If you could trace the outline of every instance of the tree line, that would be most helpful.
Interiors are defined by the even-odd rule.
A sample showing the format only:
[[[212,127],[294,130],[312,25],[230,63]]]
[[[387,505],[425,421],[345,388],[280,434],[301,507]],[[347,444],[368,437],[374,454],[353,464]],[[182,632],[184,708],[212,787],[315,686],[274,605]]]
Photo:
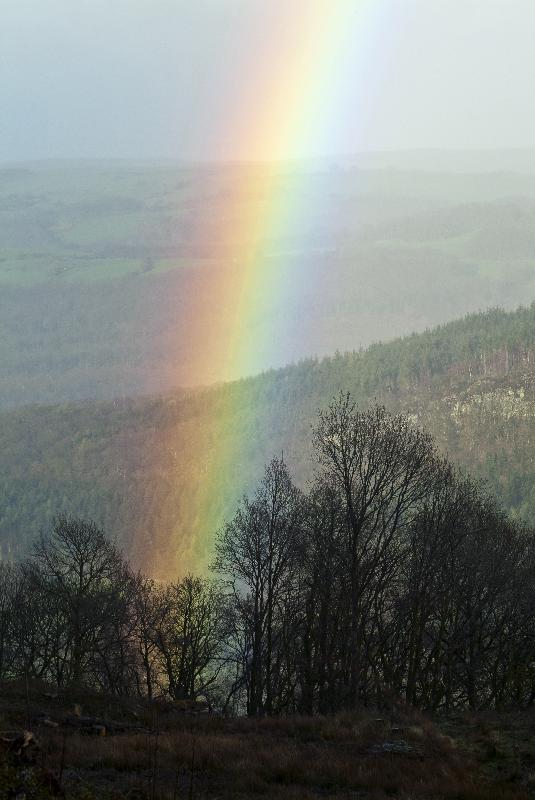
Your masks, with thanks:
[[[133,571],[119,551],[93,523],[60,515],[49,533],[41,536],[29,558],[17,565],[0,564],[0,679],[27,676],[60,685],[89,685],[116,694],[206,700],[213,708],[255,715],[330,713],[397,697],[431,711],[532,704],[535,698],[535,604],[532,590],[535,574],[535,538],[531,530],[507,517],[481,485],[457,470],[438,452],[432,437],[405,415],[390,413],[380,404],[361,410],[349,395],[340,394],[320,416],[313,431],[316,477],[304,490],[296,486],[282,457],[272,460],[256,493],[243,499],[226,525],[217,533],[211,577],[187,576],[165,585]]]

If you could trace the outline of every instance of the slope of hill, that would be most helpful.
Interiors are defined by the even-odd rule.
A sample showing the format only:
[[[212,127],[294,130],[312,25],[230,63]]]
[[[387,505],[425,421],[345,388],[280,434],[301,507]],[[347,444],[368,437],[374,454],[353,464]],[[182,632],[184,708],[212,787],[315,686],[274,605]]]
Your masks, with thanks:
[[[134,561],[164,578],[206,562],[214,530],[231,512],[239,497],[257,484],[266,461],[282,451],[302,485],[311,475],[310,428],[317,412],[338,390],[349,390],[363,405],[376,397],[395,409],[405,409],[430,430],[455,461],[487,480],[491,488],[511,512],[531,522],[535,519],[535,461],[532,444],[535,438],[535,305],[512,312],[495,310],[362,351],[320,360],[304,361],[295,366],[202,391],[111,402],[25,408],[0,414],[0,538],[4,557],[22,553],[56,512],[69,511],[98,520],[117,539]]]
[[[251,246],[237,224],[245,209],[261,216],[265,197],[253,188],[262,167],[127,163],[63,165],[25,165],[0,171],[0,407],[99,399],[167,391],[188,383],[188,363],[196,363],[200,344],[191,335],[191,317],[202,298],[202,287],[211,284],[239,248]],[[337,165],[318,164],[280,167],[281,191],[306,208],[306,219],[275,238],[254,242],[261,253],[301,278],[293,298],[269,298],[264,316],[256,320],[258,341],[277,337],[276,345],[258,359],[258,369],[277,367],[313,354],[319,357],[433,326],[495,304],[509,309],[535,297],[535,174],[510,172],[473,174],[361,168],[354,162]],[[290,331],[280,323],[282,318],[296,320]],[[242,377],[229,371],[225,379]],[[207,373],[205,384],[215,379]]]
[[[59,796],[58,779],[69,800],[115,800],[190,797],[212,800],[316,800],[319,796],[335,800],[383,800],[392,796],[404,800],[526,800],[535,796],[533,773],[535,719],[532,711],[457,714],[431,721],[409,707],[367,708],[334,716],[261,718],[227,718],[197,711],[194,701],[150,702],[141,697],[112,696],[85,689],[50,686],[37,681],[3,682],[0,686],[0,709],[6,730],[0,753],[0,798],[25,797],[43,800]],[[36,740],[26,740],[27,748],[5,750],[30,723]]]

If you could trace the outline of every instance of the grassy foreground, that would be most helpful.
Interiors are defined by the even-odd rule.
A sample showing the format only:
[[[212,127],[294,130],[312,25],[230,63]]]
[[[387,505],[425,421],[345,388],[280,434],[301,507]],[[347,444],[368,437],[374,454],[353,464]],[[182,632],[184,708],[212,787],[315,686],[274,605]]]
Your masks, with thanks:
[[[314,798],[377,798],[481,800],[520,800],[535,796],[535,714],[465,715],[433,722],[408,709],[370,710],[329,718],[225,719],[175,704],[112,699],[85,691],[57,690],[38,684],[29,685],[0,684],[1,735],[9,739],[30,725],[39,746],[29,765],[10,755],[0,756],[0,798],[47,798],[58,795],[53,785],[59,778],[65,797],[89,800],[100,798],[134,798],[152,800],[191,798],[198,800],[270,798],[277,800],[306,800]]]

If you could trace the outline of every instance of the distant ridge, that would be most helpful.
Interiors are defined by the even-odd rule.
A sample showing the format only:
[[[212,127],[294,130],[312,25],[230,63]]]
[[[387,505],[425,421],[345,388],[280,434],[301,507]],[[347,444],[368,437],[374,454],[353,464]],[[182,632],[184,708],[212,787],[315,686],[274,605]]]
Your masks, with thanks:
[[[314,170],[334,165],[346,166],[351,165],[366,169],[379,170],[388,169],[457,172],[535,172],[535,148],[519,147],[515,148],[483,148],[461,149],[422,148],[395,150],[372,150],[343,153],[273,162],[244,160],[201,160],[165,157],[161,158],[57,158],[30,160],[0,160],[0,169],[17,168],[39,169],[60,168],[75,168],[144,167],[179,167],[196,169],[211,168],[221,169],[248,166],[258,167],[278,165],[282,169],[310,168]]]
[[[439,148],[423,148],[421,149],[394,151],[371,151],[343,157],[339,161],[353,163],[365,169],[389,169],[436,171],[465,173],[498,172],[535,172],[535,148],[521,148],[444,150]]]

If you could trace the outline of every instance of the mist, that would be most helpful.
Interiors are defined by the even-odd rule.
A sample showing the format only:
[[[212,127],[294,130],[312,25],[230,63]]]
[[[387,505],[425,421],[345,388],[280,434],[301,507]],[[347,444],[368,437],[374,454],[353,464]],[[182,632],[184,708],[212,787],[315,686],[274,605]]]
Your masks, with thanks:
[[[535,114],[530,94],[535,75],[532,51],[535,28],[535,7],[530,0],[390,0],[350,4],[345,0],[295,0],[290,4],[281,0],[116,0],[112,3],[64,0],[4,0],[0,38],[0,161],[70,158],[164,158],[194,160],[308,158],[375,150],[524,148],[535,143]],[[314,18],[327,24],[349,13],[348,47],[323,87],[314,88],[321,78],[313,61],[302,68],[309,79],[305,90],[312,94],[311,114],[334,121],[324,136],[288,138],[275,150],[246,137],[247,123],[277,104],[295,79],[291,67],[274,81],[267,75],[277,69],[284,46],[297,51],[303,46],[299,33]]]

